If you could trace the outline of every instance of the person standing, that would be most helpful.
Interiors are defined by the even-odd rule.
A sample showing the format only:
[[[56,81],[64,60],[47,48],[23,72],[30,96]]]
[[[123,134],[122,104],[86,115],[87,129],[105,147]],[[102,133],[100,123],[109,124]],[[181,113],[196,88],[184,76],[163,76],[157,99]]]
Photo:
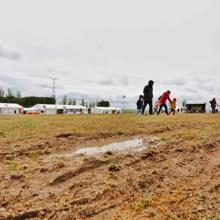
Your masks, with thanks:
[[[143,104],[143,97],[144,99],[143,95],[140,95],[138,100],[137,101],[136,105],[137,103],[137,114],[140,115],[142,114]]]
[[[176,112],[176,105],[177,99],[175,98],[171,101],[170,108],[170,113],[173,113],[174,116]]]
[[[164,92],[162,96],[160,98],[160,102],[161,104],[158,112],[157,115],[159,115],[162,109],[163,106],[165,108],[165,112],[168,116],[169,114],[167,104],[166,103],[168,99],[171,105],[171,102],[172,104],[170,97],[171,92],[168,90],[166,91],[168,92]]]
[[[156,114],[158,110],[158,108],[159,108],[161,103],[160,102],[160,96],[158,99],[154,104],[154,114]]]
[[[213,98],[210,102],[212,110],[212,113],[215,113],[216,111],[216,109],[217,103],[215,98]]]
[[[151,80],[147,83],[149,84],[145,86],[143,91],[144,97],[144,105],[142,111],[142,115],[144,115],[145,109],[148,104],[149,106],[149,114],[152,115],[153,113],[153,88],[154,82],[155,81]]]

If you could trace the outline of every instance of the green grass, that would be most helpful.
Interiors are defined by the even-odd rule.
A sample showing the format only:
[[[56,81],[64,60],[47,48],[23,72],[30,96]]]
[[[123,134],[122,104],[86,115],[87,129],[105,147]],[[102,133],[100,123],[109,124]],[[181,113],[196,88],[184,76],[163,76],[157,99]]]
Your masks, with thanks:
[[[146,208],[150,205],[150,199],[148,198],[141,198],[137,200],[136,200],[131,203],[131,208],[135,210],[136,211],[140,211]]]
[[[35,152],[32,152],[29,154],[29,158],[34,162],[39,162],[41,157],[41,153],[38,151],[33,151]]]
[[[115,135],[134,135],[142,133],[160,133],[163,131],[168,131],[171,133],[177,134],[180,129],[182,134],[184,130],[187,134],[191,133],[192,138],[199,127],[198,131],[205,134],[208,133],[212,133],[219,132],[220,122],[220,114],[213,115],[211,114],[184,114],[173,116],[168,116],[164,115],[158,116],[138,116],[134,114],[122,114],[120,115],[54,115],[48,116],[44,115],[18,116],[0,116],[0,140],[10,143],[23,140],[28,140],[49,139],[55,137],[59,134],[66,133],[76,134],[79,136],[92,136],[106,134],[114,136]]]
[[[13,161],[9,161],[7,164],[8,168],[8,170],[12,171],[16,171],[19,170],[20,165],[19,162],[18,162],[14,160],[11,160]]]

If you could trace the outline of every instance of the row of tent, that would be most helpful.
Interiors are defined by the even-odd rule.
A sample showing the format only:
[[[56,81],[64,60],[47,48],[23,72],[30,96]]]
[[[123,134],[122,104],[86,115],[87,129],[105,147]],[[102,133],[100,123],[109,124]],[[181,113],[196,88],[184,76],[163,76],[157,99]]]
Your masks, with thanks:
[[[104,114],[117,114],[121,113],[121,109],[116,107],[96,107],[89,109],[86,107],[78,105],[66,105],[46,104],[37,104],[29,108],[25,108],[22,106],[18,104],[14,103],[0,103],[0,114],[48,114],[52,115],[57,114],[87,114],[91,113]]]

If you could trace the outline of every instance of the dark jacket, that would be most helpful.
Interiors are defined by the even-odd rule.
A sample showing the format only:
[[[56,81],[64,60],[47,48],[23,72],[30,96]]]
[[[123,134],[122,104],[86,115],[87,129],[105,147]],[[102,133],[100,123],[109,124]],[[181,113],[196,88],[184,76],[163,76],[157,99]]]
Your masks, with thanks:
[[[149,84],[146,86],[145,85],[143,92],[144,96],[144,100],[147,101],[152,101],[153,97],[153,85]]]
[[[138,99],[137,104],[137,109],[142,109],[143,107],[143,101],[140,99]]]
[[[211,101],[210,102],[212,108],[216,108],[217,103],[215,99],[214,99]]]

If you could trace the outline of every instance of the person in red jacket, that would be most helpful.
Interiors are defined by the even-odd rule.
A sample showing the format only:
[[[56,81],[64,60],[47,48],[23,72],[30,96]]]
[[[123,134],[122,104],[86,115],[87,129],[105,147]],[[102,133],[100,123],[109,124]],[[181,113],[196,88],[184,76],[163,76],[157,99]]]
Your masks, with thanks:
[[[166,103],[168,99],[171,104],[171,101],[170,96],[171,92],[168,90],[169,91],[162,93],[164,94],[160,97],[160,101],[161,105],[160,103],[159,111],[156,113],[159,115],[162,109],[163,106],[165,108],[165,112],[168,116],[169,114],[167,104]]]

